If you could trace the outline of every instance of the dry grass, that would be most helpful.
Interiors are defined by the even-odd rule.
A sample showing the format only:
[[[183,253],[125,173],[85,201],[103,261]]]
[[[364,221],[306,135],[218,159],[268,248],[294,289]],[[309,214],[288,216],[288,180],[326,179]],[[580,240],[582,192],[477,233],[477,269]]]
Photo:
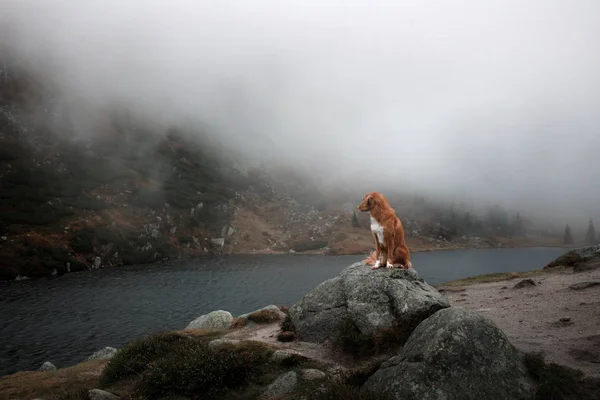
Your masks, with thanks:
[[[0,377],[0,400],[17,399],[26,399],[43,398],[46,400],[54,400],[70,398],[75,398],[74,395],[85,392],[97,386],[99,381],[100,375],[108,360],[92,360],[75,366],[46,372],[30,371],[19,372],[11,375]]]

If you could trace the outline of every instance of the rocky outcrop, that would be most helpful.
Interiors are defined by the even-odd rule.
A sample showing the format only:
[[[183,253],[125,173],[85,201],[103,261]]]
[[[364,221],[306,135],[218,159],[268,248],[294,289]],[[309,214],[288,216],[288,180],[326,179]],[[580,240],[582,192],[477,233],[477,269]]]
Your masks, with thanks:
[[[326,341],[334,336],[341,322],[349,319],[363,335],[372,335],[380,330],[402,324],[407,329],[412,330],[423,320],[439,310],[448,307],[448,303],[437,290],[423,281],[414,270],[388,269],[371,270],[369,266],[359,262],[348,267],[337,276],[320,284],[288,310],[299,340],[318,343]]]
[[[562,266],[575,266],[581,263],[584,263],[595,260],[600,260],[600,244],[598,245],[590,246],[578,248],[572,250],[564,254],[553,261],[547,264],[544,268],[545,269]]]
[[[221,310],[217,310],[204,315],[203,315],[190,322],[186,328],[187,329],[212,329],[217,330],[224,329],[228,329],[233,321],[233,317],[231,313],[227,311]]]
[[[403,400],[418,400],[521,399],[530,398],[532,388],[520,352],[511,344],[506,336],[491,320],[476,313],[459,308],[452,307],[439,311],[422,322],[414,331],[398,355],[383,363],[378,371],[369,378],[360,391]]]

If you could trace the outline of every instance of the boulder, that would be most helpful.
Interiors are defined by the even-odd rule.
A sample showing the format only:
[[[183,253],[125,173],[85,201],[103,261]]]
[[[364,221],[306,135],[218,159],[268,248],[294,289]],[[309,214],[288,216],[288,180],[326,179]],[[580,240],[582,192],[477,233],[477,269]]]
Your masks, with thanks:
[[[213,330],[228,329],[233,321],[233,317],[231,313],[227,311],[221,310],[217,310],[201,316],[190,322],[186,328],[187,329],[202,329]]]
[[[97,351],[87,358],[86,361],[92,360],[105,359],[109,359],[113,358],[116,354],[118,350],[116,348],[110,347],[106,347],[102,349]]]
[[[56,366],[55,366],[50,362],[46,361],[48,362],[44,362],[40,368],[37,370],[42,372],[49,371],[53,371],[57,370]]]
[[[386,361],[362,386],[361,392],[395,399],[450,400],[501,399],[505,400],[530,398],[533,387],[524,364],[522,355],[509,341],[505,334],[489,319],[474,312],[459,308],[453,307],[439,311],[422,322],[413,332],[399,354]]]
[[[600,244],[598,245],[588,246],[574,249],[562,255],[553,261],[547,264],[544,269],[554,268],[560,266],[573,266],[590,261],[595,260],[600,260]]]
[[[332,338],[343,320],[351,320],[360,332],[365,335],[372,335],[383,329],[401,325],[410,332],[423,320],[439,310],[450,306],[447,300],[434,288],[423,281],[414,269],[407,270],[399,269],[384,269],[372,270],[365,263],[359,262],[344,269],[339,275],[320,284],[289,309],[289,315],[295,327],[298,340],[320,343]]]
[[[88,392],[90,400],[118,400],[121,398],[109,392],[103,390],[97,389],[92,389]]]

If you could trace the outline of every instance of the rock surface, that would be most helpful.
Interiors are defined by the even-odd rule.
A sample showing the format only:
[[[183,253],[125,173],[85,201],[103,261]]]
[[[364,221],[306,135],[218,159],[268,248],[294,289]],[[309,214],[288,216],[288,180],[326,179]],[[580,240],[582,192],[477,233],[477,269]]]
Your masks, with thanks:
[[[42,372],[49,371],[53,371],[57,370],[56,366],[55,366],[50,362],[46,361],[48,362],[44,362],[40,368],[37,370]]]
[[[416,328],[399,354],[383,363],[379,370],[366,381],[360,391],[403,400],[420,399],[424,400],[515,399],[530,398],[532,388],[522,359],[522,355],[509,341],[505,334],[489,319],[474,312],[459,308],[453,307],[439,311],[424,321]]]
[[[221,310],[217,310],[201,316],[190,322],[186,328],[187,329],[213,329],[217,330],[222,329],[228,329],[233,321],[233,317],[231,313],[227,311]]]
[[[573,266],[578,264],[600,259],[600,244],[596,245],[578,248],[572,250],[564,254],[548,264],[543,268],[546,269],[561,266]]]
[[[372,270],[361,261],[344,269],[339,275],[320,284],[289,309],[289,314],[294,325],[299,340],[320,343],[332,337],[343,319],[349,318],[363,334],[370,335],[381,329],[391,327],[396,323],[416,327],[418,323],[437,311],[450,306],[444,297],[434,288],[423,281],[414,270],[390,269]]]
[[[92,360],[103,359],[109,359],[113,358],[116,354],[118,350],[116,348],[110,347],[106,347],[102,349],[97,351],[87,358],[86,361]]]
[[[263,394],[261,398],[266,399],[278,398],[292,392],[296,386],[298,380],[298,376],[296,372],[290,371],[280,376],[272,383],[268,387]]]

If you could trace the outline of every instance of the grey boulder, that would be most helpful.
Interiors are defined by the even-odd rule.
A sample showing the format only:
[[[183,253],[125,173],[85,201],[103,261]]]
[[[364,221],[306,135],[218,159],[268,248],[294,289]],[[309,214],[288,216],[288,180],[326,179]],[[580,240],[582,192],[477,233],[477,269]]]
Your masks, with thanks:
[[[221,310],[217,310],[201,316],[190,322],[186,328],[187,329],[204,329],[213,330],[228,329],[233,321],[233,317],[231,313],[227,311]]]
[[[436,289],[424,282],[414,269],[407,270],[399,269],[385,269],[371,270],[368,265],[358,262],[344,269],[339,275],[320,284],[289,309],[289,315],[295,327],[298,340],[320,343],[332,338],[343,319],[350,319],[362,334],[371,335],[382,329],[398,325],[404,326],[410,332],[423,320],[439,310],[449,307],[449,303]]]
[[[109,359],[113,358],[116,354],[118,350],[116,348],[110,347],[106,347],[102,349],[95,352],[90,356],[85,361],[104,359]]]
[[[47,361],[42,364],[42,366],[37,370],[43,372],[49,371],[53,371],[57,370],[56,366],[55,366],[50,362]]]
[[[498,399],[506,400],[531,398],[532,388],[523,360],[522,354],[511,344],[505,334],[489,319],[474,312],[459,308],[452,307],[439,311],[422,322],[413,332],[399,354],[384,362],[375,374],[370,377],[361,388],[361,392],[403,400],[443,400]]]

